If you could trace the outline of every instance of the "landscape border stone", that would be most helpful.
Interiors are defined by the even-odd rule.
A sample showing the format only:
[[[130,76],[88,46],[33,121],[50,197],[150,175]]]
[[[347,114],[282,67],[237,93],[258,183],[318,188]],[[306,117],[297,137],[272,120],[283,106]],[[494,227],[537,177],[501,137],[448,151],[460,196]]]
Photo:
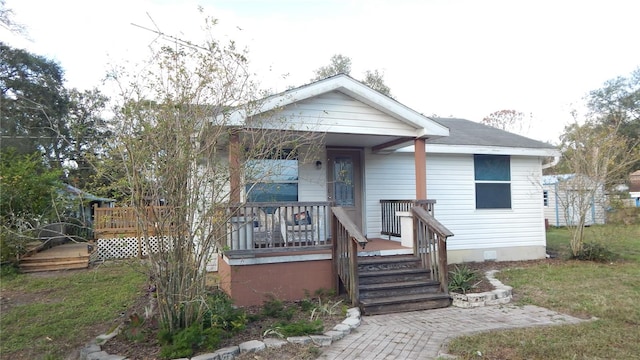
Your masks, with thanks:
[[[327,331],[322,335],[315,335],[294,337],[290,337],[285,340],[272,338],[267,338],[262,341],[258,340],[252,340],[244,342],[238,345],[219,349],[212,353],[201,354],[190,358],[190,360],[232,360],[239,354],[247,352],[255,352],[274,347],[280,347],[287,343],[304,344],[312,343],[318,346],[329,346],[334,342],[341,339],[346,335],[359,326],[361,322],[361,313],[359,308],[355,307],[347,310],[346,318],[341,323],[336,325],[332,330]],[[80,360],[123,360],[126,358],[118,355],[112,355],[102,351],[101,346],[120,332],[121,328],[119,325],[112,333],[99,335],[80,350]],[[189,360],[187,357],[173,360]]]
[[[485,272],[485,276],[487,279],[495,289],[492,291],[480,293],[476,293],[462,294],[453,292],[451,293],[452,299],[452,305],[461,308],[469,308],[494,305],[507,304],[512,300],[512,287],[503,284],[502,282],[495,278],[495,274],[500,270],[490,270]]]

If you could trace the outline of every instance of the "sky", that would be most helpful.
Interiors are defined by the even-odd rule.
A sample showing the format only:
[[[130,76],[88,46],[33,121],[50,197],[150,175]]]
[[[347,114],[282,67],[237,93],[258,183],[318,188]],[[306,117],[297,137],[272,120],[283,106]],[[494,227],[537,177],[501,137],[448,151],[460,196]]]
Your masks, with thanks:
[[[574,121],[570,113],[574,108],[584,115],[583,97],[590,91],[602,87],[605,81],[620,76],[627,76],[640,65],[638,20],[640,1],[631,0],[575,1],[421,0],[273,0],[109,0],[6,0],[6,6],[15,12],[14,20],[27,27],[29,40],[0,29],[0,41],[58,61],[65,71],[66,85],[83,90],[101,86],[101,80],[114,64],[125,65],[143,61],[156,35],[139,27],[156,28],[182,38],[195,39],[202,35],[199,8],[220,21],[215,34],[221,39],[231,39],[248,49],[252,70],[263,87],[278,91],[308,83],[317,68],[328,64],[332,55],[341,54],[352,58],[352,77],[363,80],[365,70],[380,70],[395,100],[427,116],[456,117],[477,121],[498,110],[511,109],[523,112],[531,123],[525,135],[535,139],[557,143],[564,126]]]

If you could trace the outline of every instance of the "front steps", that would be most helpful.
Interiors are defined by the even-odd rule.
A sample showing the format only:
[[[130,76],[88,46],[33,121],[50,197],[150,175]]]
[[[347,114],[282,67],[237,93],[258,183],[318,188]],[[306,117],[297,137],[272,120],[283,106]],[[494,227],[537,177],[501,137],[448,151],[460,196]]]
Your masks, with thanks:
[[[394,255],[392,256],[383,256],[361,257],[358,260],[359,286],[359,300],[361,309],[365,315],[369,315],[440,308],[449,306],[451,302],[450,295],[440,292],[440,282],[430,279],[430,272],[422,267],[420,259],[412,255]]]
[[[92,246],[87,243],[71,243],[60,245],[40,251],[33,252],[21,258],[19,262],[20,271],[24,273],[60,270],[66,270],[83,269],[88,268],[90,259],[90,253]]]

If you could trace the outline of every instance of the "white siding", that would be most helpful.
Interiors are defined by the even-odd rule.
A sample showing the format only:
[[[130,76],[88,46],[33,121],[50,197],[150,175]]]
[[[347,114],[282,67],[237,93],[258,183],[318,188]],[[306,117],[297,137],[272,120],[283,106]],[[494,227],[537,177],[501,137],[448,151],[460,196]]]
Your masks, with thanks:
[[[302,202],[327,201],[327,187],[326,183],[327,171],[326,151],[324,150],[316,154],[309,154],[308,151],[301,154],[299,164],[298,200]],[[315,166],[316,161],[321,161],[322,165],[320,169]],[[317,151],[315,147],[313,151]]]
[[[411,136],[415,136],[416,132],[415,128],[363,103],[337,91],[333,91],[287,106],[275,115],[285,124],[276,124],[280,128],[288,128],[322,132],[359,134]]]
[[[427,154],[427,198],[436,200],[435,217],[456,235],[448,241],[448,250],[454,250],[530,246],[545,246],[546,242],[540,181],[541,177],[541,159],[533,157],[511,157],[511,180],[512,208],[495,210],[475,210],[475,193],[473,155],[463,155]],[[366,193],[367,228],[369,236],[380,236],[380,199],[415,199],[413,154],[404,154],[380,155],[369,154],[366,159]]]
[[[558,197],[566,196],[565,191],[554,184],[547,185],[544,185],[544,190],[549,191],[549,206],[544,209],[544,217],[549,220],[549,224],[553,226],[567,226],[567,215],[565,211],[565,206]],[[586,215],[586,225],[597,224],[605,224],[606,220],[606,197],[601,187],[596,193],[596,194],[591,207]]]

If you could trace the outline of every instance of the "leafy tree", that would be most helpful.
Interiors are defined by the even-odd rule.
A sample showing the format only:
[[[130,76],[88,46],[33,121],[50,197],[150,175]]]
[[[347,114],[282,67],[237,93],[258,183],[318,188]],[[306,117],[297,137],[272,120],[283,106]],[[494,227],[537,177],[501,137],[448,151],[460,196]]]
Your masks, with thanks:
[[[226,244],[228,220],[233,216],[233,203],[240,200],[229,188],[230,178],[242,174],[250,174],[253,161],[266,158],[282,149],[298,150],[314,141],[294,131],[268,131],[274,121],[288,121],[275,114],[235,118],[233,114],[249,114],[260,106],[256,87],[250,78],[246,51],[237,49],[233,43],[225,44],[208,35],[205,43],[197,44],[157,31],[165,39],[174,39],[170,45],[157,44],[143,74],[130,77],[123,71],[113,72],[112,79],[121,85],[122,92],[117,99],[114,128],[118,140],[113,149],[119,153],[125,179],[121,193],[130,195],[128,202],[135,211],[148,249],[153,235],[162,251],[149,254],[150,275],[157,284],[158,310],[162,327],[172,335],[203,320],[206,294],[205,282],[206,266],[214,250]],[[148,208],[149,201],[166,201],[167,207]],[[229,152],[242,155],[239,163],[229,164]],[[208,19],[206,29],[211,33],[216,20]],[[288,129],[285,124],[279,124],[278,129]]]
[[[101,116],[109,99],[97,89],[87,90],[81,92],[76,89],[72,89],[69,94],[70,101],[69,112],[66,117],[66,124],[68,128],[67,145],[65,152],[66,160],[75,163],[68,171],[68,182],[79,188],[86,189],[92,181],[92,177],[95,177],[97,173],[96,169],[107,155],[106,150],[108,141],[112,136],[112,131],[108,128],[108,122]]]
[[[347,74],[347,75],[351,73],[352,60],[348,57],[340,54],[336,54],[331,57],[329,65],[320,67],[314,71],[315,76],[311,81],[317,81],[329,77],[340,74]]]
[[[561,148],[566,169],[573,177],[559,184],[560,192],[556,198],[565,210],[565,218],[569,228],[572,229],[571,248],[573,255],[577,257],[583,251],[584,235],[584,227],[593,202],[601,206],[606,206],[605,190],[623,182],[629,172],[630,166],[640,160],[640,149],[635,141],[621,135],[618,126],[606,126],[594,121],[588,121],[584,124],[575,123],[567,127],[561,138]]]
[[[13,149],[4,149],[0,154],[0,233],[2,261],[9,260],[25,250],[25,244],[33,238],[35,228],[56,218],[59,213],[54,204],[58,204],[61,171],[49,169],[44,163],[42,157],[39,153],[20,155]]]
[[[69,132],[63,120],[68,112],[69,102],[67,93],[63,85],[63,71],[59,64],[44,57],[32,54],[24,50],[12,48],[0,42],[0,135],[2,139],[2,146],[6,148],[12,147],[22,154],[30,154],[40,150],[49,160],[49,164],[54,167],[60,167],[64,158],[65,138]]]
[[[628,76],[620,76],[605,82],[602,88],[591,91],[587,97],[587,105],[590,111],[589,116],[597,123],[603,126],[613,126],[617,128],[620,134],[631,140],[630,146],[637,145],[640,141],[640,68],[638,68]],[[640,169],[640,161],[633,164],[633,169]]]
[[[310,81],[317,81],[322,79],[340,74],[350,75],[352,62],[351,58],[340,54],[336,54],[331,57],[329,65],[320,67],[314,71],[315,76]],[[371,71],[367,70],[365,73],[365,77],[362,82],[373,89],[381,93],[391,97],[390,88],[384,83],[383,74],[376,70]]]

